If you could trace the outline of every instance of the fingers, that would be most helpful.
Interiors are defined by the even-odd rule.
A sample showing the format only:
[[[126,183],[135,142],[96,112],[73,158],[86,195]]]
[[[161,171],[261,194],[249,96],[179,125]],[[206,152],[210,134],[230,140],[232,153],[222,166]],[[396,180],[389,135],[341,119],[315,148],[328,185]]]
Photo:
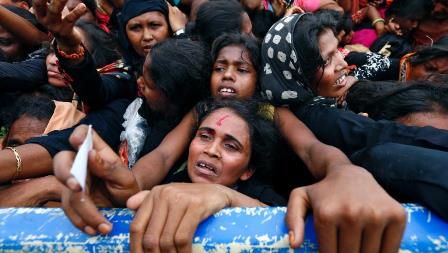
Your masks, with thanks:
[[[41,21],[41,18],[46,16],[47,10],[47,1],[45,0],[33,0],[33,4],[34,12],[37,18]]]
[[[64,21],[70,24],[74,24],[79,18],[87,12],[87,8],[86,8],[85,4],[81,3],[80,2],[77,6],[64,17],[63,20]]]
[[[337,241],[338,248],[338,252],[349,253],[356,253],[360,252],[361,242],[363,229],[362,224],[357,223],[357,216],[353,215],[347,215],[343,218],[343,222],[338,228],[338,243]]]
[[[152,208],[151,216],[145,233],[143,237],[143,247],[145,251],[156,252],[160,252],[160,236],[163,230],[167,217],[168,211],[174,211],[172,210],[168,210],[167,202],[159,198],[159,194],[156,194],[154,198],[154,202],[157,203],[157,208]]]
[[[68,0],[52,0],[48,6],[47,10],[47,14],[48,16],[56,18],[57,17],[61,17],[61,14],[64,7]]]
[[[400,245],[405,228],[407,215],[402,206],[398,206],[394,211],[393,209],[392,214],[387,227],[385,231],[384,231],[382,247],[380,252],[389,253],[394,253],[399,251]]]
[[[288,203],[288,211],[286,215],[286,222],[289,229],[289,241],[292,248],[298,248],[302,243],[304,238],[304,234],[305,220],[306,213],[309,207],[308,199],[305,187],[297,188],[292,191]]]
[[[85,232],[92,235],[98,232],[102,234],[107,234],[111,232],[112,228],[112,224],[106,219],[104,217],[90,198],[83,192],[75,192],[77,193],[72,193],[68,201],[70,207],[82,220],[82,222],[86,225],[81,229]]]
[[[141,191],[138,193],[130,197],[127,201],[127,208],[134,210],[136,210],[140,207],[144,200],[150,192],[151,191],[146,190],[145,191]]]
[[[338,249],[337,236],[338,231],[334,212],[329,208],[322,207],[321,210],[313,210],[314,218],[314,222],[316,234],[318,240],[319,248],[319,253],[327,253],[334,252]]]
[[[81,187],[78,181],[72,176],[70,171],[75,157],[75,153],[71,151],[62,151],[58,153],[57,153],[53,160],[54,173],[57,179],[67,187],[71,190],[76,192],[81,191]]]
[[[134,217],[130,227],[130,248],[131,252],[140,253],[138,252],[143,252],[143,237],[152,214],[153,203],[153,199],[154,193],[149,193],[144,200],[140,206],[138,211]],[[157,191],[156,187],[153,191]]]
[[[186,212],[188,208],[186,202],[182,201],[172,201],[169,204],[169,213],[163,228],[163,230],[160,236],[160,249],[164,252],[176,252],[176,242],[181,240],[175,236],[177,236],[176,233]]]
[[[364,229],[362,241],[361,251],[359,252],[367,253],[371,253],[380,252],[381,246],[382,241],[383,231],[385,228],[385,223],[384,223],[377,219],[373,218],[369,224],[367,224],[365,229]]]
[[[175,241],[176,247],[178,252],[184,253],[188,253],[192,252],[192,243],[194,234],[200,222],[207,217],[202,217],[197,211],[197,206],[193,205],[190,205],[183,218],[179,226],[175,235]]]

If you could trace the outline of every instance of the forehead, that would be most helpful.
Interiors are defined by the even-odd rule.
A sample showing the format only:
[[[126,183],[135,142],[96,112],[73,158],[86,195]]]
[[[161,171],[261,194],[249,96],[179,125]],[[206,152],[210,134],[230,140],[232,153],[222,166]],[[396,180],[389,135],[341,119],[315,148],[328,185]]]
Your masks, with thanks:
[[[224,47],[220,50],[216,60],[218,61],[221,60],[225,60],[231,62],[240,62],[242,61],[248,64],[253,65],[253,64],[248,51],[244,46],[240,45],[231,45]]]
[[[151,11],[139,15],[133,18],[128,21],[128,24],[145,22],[164,21],[165,19],[164,15],[160,12],[156,11]]]
[[[224,108],[216,110],[209,114],[203,121],[200,125],[201,129],[203,127],[214,129],[217,134],[223,134],[231,135],[241,141],[248,140],[249,138],[249,131],[247,123],[243,119],[230,109]]]
[[[322,57],[325,57],[329,55],[335,50],[337,50],[338,41],[331,30],[329,29],[325,29],[319,36],[318,41],[319,39],[319,47]]]

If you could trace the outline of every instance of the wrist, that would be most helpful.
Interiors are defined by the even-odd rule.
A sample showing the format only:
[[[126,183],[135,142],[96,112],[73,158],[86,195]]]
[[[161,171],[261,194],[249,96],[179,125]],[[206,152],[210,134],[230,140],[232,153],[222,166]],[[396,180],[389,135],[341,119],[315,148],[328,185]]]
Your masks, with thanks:
[[[174,37],[179,36],[185,33],[185,28],[179,28],[181,29],[177,29],[174,33],[173,31],[173,35]]]

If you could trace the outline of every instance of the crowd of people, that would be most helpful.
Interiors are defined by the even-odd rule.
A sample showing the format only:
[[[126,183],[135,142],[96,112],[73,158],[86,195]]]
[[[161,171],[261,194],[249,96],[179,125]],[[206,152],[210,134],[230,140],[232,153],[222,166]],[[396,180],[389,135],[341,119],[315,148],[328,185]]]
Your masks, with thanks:
[[[224,207],[288,206],[287,217],[290,247],[297,248],[303,242],[305,214],[313,212],[320,252],[397,252],[406,224],[406,214],[399,202],[415,202],[426,206],[444,219],[448,219],[448,130],[448,0],[85,0],[0,0],[0,124],[1,128],[0,173],[0,207],[61,206],[74,225],[89,235],[110,233],[113,225],[98,212],[98,207],[126,207],[137,210],[130,229],[132,252],[152,251],[157,252],[191,251],[193,233],[200,222]],[[87,183],[84,190],[70,172],[77,150],[86,137],[89,124],[93,130],[93,149],[89,152]]]

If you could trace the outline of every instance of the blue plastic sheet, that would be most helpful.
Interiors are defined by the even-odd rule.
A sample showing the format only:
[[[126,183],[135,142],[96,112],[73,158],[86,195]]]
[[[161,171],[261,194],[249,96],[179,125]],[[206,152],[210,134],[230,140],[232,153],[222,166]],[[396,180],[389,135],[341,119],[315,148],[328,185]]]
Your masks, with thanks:
[[[76,229],[65,216],[61,209],[53,208],[11,208],[7,209],[0,209],[0,252],[129,252],[129,227],[134,213],[126,209],[103,209],[102,211],[113,224],[113,230],[109,236],[89,236]],[[287,228],[284,219],[286,211],[286,207],[272,207],[270,208],[231,208],[223,210],[201,223],[193,239],[193,248],[195,252],[292,252],[288,244]],[[400,252],[448,252],[448,223],[442,220],[425,208],[414,204],[404,204],[408,214],[408,221]],[[294,252],[318,252],[318,247],[311,216],[307,218],[305,240],[301,248]]]

